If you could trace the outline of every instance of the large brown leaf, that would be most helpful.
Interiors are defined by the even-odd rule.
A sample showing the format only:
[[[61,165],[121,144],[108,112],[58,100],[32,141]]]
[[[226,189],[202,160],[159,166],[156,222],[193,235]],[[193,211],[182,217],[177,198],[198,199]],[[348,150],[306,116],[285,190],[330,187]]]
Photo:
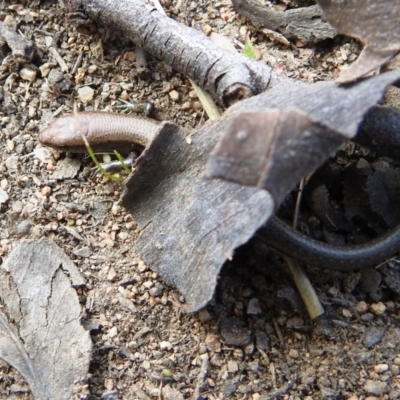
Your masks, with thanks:
[[[337,82],[349,82],[359,78],[378,68],[396,55],[400,50],[400,2],[391,0],[346,0],[342,1],[328,0],[318,0],[328,21],[340,32],[352,37],[360,39],[365,44],[365,48],[359,57],[349,68],[342,71]]]

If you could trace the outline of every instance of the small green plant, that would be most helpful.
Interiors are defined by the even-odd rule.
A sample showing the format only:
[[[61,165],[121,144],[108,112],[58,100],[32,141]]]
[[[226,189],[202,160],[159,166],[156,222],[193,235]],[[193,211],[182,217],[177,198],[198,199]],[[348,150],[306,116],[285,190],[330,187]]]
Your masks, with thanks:
[[[245,45],[243,50],[243,54],[247,57],[251,59],[256,59],[256,55],[253,47],[249,39],[246,39]]]
[[[101,164],[97,159],[85,135],[84,135],[82,127],[78,117],[78,114],[75,108],[74,112],[76,123],[87,151],[90,157],[96,166],[105,177],[111,180],[119,182],[123,182],[125,178],[111,174],[105,170]],[[130,172],[129,169],[123,161],[122,157],[117,151],[113,151],[118,159],[121,163],[125,171]]]

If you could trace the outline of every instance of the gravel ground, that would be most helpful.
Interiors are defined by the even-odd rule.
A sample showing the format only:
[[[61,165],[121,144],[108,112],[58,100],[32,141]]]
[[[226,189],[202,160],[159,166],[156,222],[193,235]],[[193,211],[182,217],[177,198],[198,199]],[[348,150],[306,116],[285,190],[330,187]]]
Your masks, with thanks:
[[[399,297],[382,282],[371,282],[361,273],[328,273],[309,269],[310,278],[326,310],[326,317],[317,323],[310,321],[294,288],[287,270],[279,256],[254,240],[237,250],[233,259],[224,267],[214,299],[205,310],[192,315],[184,314],[179,293],[167,285],[139,259],[134,246],[138,234],[134,220],[118,203],[122,188],[120,184],[107,180],[94,170],[88,157],[62,154],[52,150],[49,163],[40,161],[32,152],[40,147],[36,133],[55,116],[70,112],[75,102],[79,110],[116,110],[120,100],[154,102],[158,119],[171,120],[187,127],[199,126],[206,118],[199,102],[187,79],[157,60],[149,59],[148,69],[135,68],[135,47],[109,32],[103,36],[82,36],[68,23],[63,6],[50,0],[39,6],[11,6],[3,1],[0,6],[0,19],[18,27],[21,33],[34,41],[39,49],[39,59],[27,68],[29,81],[17,70],[2,71],[0,114],[0,184],[10,199],[0,206],[0,260],[5,260],[13,248],[24,238],[48,237],[59,245],[73,260],[86,280],[87,288],[78,292],[85,311],[85,325],[91,328],[94,349],[88,380],[91,399],[266,399],[393,399],[400,398]],[[291,77],[311,83],[336,78],[339,68],[357,58],[360,48],[356,41],[341,37],[313,45],[297,44],[287,47],[272,41],[257,31],[234,11],[229,0],[216,2],[182,2],[179,13],[175,1],[165,5],[174,18],[208,32],[216,32],[226,36],[240,49],[249,36],[260,59]],[[5,363],[0,361],[0,398],[27,399],[32,396],[19,374]],[[66,163],[72,170],[70,177],[55,179],[55,171]],[[55,53],[65,62],[68,71],[62,71]],[[290,0],[289,5],[300,4]]]

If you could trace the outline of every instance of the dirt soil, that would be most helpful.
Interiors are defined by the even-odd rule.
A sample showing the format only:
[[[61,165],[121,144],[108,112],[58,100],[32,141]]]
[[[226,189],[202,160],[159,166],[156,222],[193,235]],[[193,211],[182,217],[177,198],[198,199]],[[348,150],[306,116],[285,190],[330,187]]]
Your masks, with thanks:
[[[2,77],[0,112],[0,184],[10,198],[0,206],[0,264],[22,239],[46,236],[59,245],[77,265],[88,287],[79,291],[85,325],[90,329],[94,347],[88,379],[90,394],[79,398],[94,399],[283,399],[287,400],[336,399],[400,399],[400,298],[384,284],[359,272],[343,273],[309,269],[309,275],[327,314],[317,323],[309,319],[280,256],[254,240],[240,249],[223,269],[214,299],[204,310],[192,315],[184,314],[179,293],[167,285],[143,262],[134,249],[138,233],[134,219],[118,204],[123,187],[118,183],[109,181],[93,169],[92,162],[85,156],[53,152],[50,163],[41,162],[32,151],[41,147],[36,135],[53,117],[70,112],[76,103],[78,110],[100,110],[119,111],[120,100],[153,102],[159,119],[172,121],[190,128],[201,124],[207,119],[188,80],[158,60],[149,57],[148,68],[136,68],[135,45],[109,31],[93,36],[83,36],[68,22],[63,4],[47,0],[40,5],[12,7],[3,0],[0,7],[0,19],[17,24],[19,32],[36,42],[40,57],[28,68],[35,73],[31,81],[21,78],[19,70]],[[164,6],[172,17],[208,33],[215,32],[228,37],[240,51],[248,37],[261,60],[291,77],[310,83],[335,78],[341,68],[357,57],[361,48],[356,41],[342,37],[316,44],[293,42],[289,48],[260,33],[236,13],[229,0],[211,2],[166,1]],[[4,362],[0,362],[0,399],[31,399],[28,387],[18,373]],[[76,176],[55,180],[53,173],[67,159],[77,163]],[[245,346],[233,346],[235,335],[251,337]],[[131,300],[135,307],[128,311],[121,303],[121,296]],[[94,92],[87,99],[77,90],[89,86]],[[54,56],[56,51],[69,69],[63,72]],[[290,0],[289,7],[300,4]],[[231,323],[237,327],[229,332]]]

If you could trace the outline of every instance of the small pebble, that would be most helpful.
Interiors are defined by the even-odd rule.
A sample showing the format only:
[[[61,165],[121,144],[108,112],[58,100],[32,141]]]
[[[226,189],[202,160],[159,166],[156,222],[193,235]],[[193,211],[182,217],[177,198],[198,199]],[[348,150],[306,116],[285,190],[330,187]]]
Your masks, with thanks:
[[[96,71],[97,73],[98,67],[95,65],[90,65],[88,68],[88,73],[90,74],[94,74]]]
[[[118,238],[123,241],[126,241],[124,240],[128,239],[129,235],[126,231],[122,231],[118,233]]]
[[[173,347],[171,343],[167,341],[163,341],[159,343],[160,350],[165,351],[170,351],[172,348]]]
[[[51,193],[52,191],[50,187],[48,186],[44,186],[41,190],[41,194],[46,197],[48,197]]]
[[[33,224],[31,221],[27,220],[23,221],[21,223],[17,225],[16,230],[16,234],[21,237],[26,235],[29,234],[29,233],[32,228]]]
[[[232,373],[236,373],[239,369],[239,366],[237,362],[233,360],[229,360],[227,364],[228,372]]]
[[[161,297],[163,293],[163,289],[161,285],[156,285],[149,290],[149,294],[154,297]]]
[[[267,351],[268,350],[270,346],[270,342],[269,338],[267,334],[263,332],[260,332],[255,335],[256,343],[256,348],[259,350]]]
[[[119,293],[117,296],[117,299],[121,307],[122,308],[128,310],[133,313],[137,313],[138,311],[134,303],[125,296],[123,294]]]
[[[251,339],[250,332],[243,321],[236,317],[229,318],[225,318],[222,323],[221,328],[221,333],[224,338],[229,345],[240,346],[244,346],[250,343]]]
[[[19,73],[22,79],[32,83],[36,80],[37,73],[37,69],[33,69],[33,68],[29,66],[22,67]]]
[[[176,102],[179,101],[180,95],[179,97],[179,93],[175,90],[173,90],[169,92],[169,95],[172,101]]]
[[[6,191],[4,190],[0,187],[0,204],[5,203],[9,198],[9,197]]]
[[[232,380],[226,380],[224,384],[224,390],[223,392],[224,398],[228,398],[232,396],[237,390],[236,385]]]
[[[363,344],[369,347],[375,346],[377,344],[381,341],[385,333],[385,328],[371,327],[370,326],[365,333],[363,340]]]
[[[294,349],[290,349],[289,354],[290,357],[296,359],[300,358],[299,357],[299,353],[298,350]]]
[[[78,85],[83,83],[84,81],[85,76],[86,72],[86,68],[81,68],[83,67],[79,68],[78,68],[75,74],[75,83]]]
[[[198,313],[198,317],[201,322],[204,323],[210,321],[212,318],[211,314],[205,309],[203,309]]]
[[[212,33],[212,27],[210,25],[206,24],[203,28],[203,32],[208,36]]]
[[[64,80],[64,75],[62,71],[60,69],[56,68],[52,68],[49,73],[48,76],[48,83],[51,85],[55,85],[53,84],[60,82],[63,78]]]
[[[153,281],[147,281],[143,283],[143,285],[146,289],[150,289],[154,284]]]
[[[339,289],[335,287],[330,287],[332,288],[329,288],[328,292],[331,296],[336,297],[338,295],[339,291]]]
[[[250,344],[245,345],[244,349],[244,353],[247,355],[249,355],[253,354],[254,350],[255,350],[255,346],[253,342],[248,343]]]
[[[400,370],[399,366],[395,365],[391,365],[390,370],[393,376],[395,376],[399,375],[400,371]]]
[[[248,39],[248,29],[246,25],[242,25],[239,30],[239,34],[242,40],[244,40]]]
[[[6,159],[5,164],[8,170],[11,171],[16,171],[18,170],[20,161],[18,156],[16,155],[12,155]]]
[[[182,104],[181,109],[184,110],[188,110],[192,109],[192,104],[190,102],[186,102]]]
[[[104,387],[109,390],[112,390],[114,386],[114,382],[112,378],[106,378],[104,383]]]
[[[91,87],[87,86],[85,86],[78,89],[78,94],[79,98],[83,103],[87,103],[91,101],[93,99],[94,95],[94,91]]]
[[[288,329],[292,329],[298,327],[300,327],[304,325],[304,321],[302,317],[298,316],[293,316],[286,321],[286,326]]]
[[[149,361],[148,360],[144,360],[141,366],[146,370],[150,369],[151,367],[151,365]]]
[[[364,313],[368,311],[368,304],[364,301],[360,301],[357,305],[357,307],[356,308],[359,313]]]
[[[221,350],[221,344],[218,336],[213,334],[209,334],[205,339],[205,344],[208,350],[212,352],[220,352]]]
[[[42,64],[39,68],[39,69],[41,73],[42,77],[46,77],[49,73],[51,69],[51,65],[49,63],[46,63]]]
[[[114,241],[110,238],[106,238],[101,241],[101,242],[104,246],[109,247],[114,247]]]
[[[356,167],[360,169],[369,167],[369,162],[366,160],[362,158],[360,158],[357,163]]]
[[[386,307],[383,302],[379,302],[377,303],[373,303],[370,307],[370,311],[376,315],[382,315],[385,313]]]
[[[114,268],[112,267],[111,267],[108,272],[107,276],[107,280],[109,281],[113,281],[116,278],[117,274]]]
[[[108,332],[108,337],[110,338],[114,338],[116,335],[117,337],[118,331],[116,326],[112,327]]]
[[[247,308],[247,314],[250,315],[258,315],[262,313],[262,310],[258,299],[256,298],[252,298],[249,302]]]
[[[363,322],[368,322],[373,320],[374,319],[374,315],[372,313],[368,312],[363,314],[362,314],[360,318]]]
[[[370,394],[377,395],[379,396],[389,391],[389,386],[384,382],[377,381],[371,380],[366,380],[366,381],[363,387],[366,392]]]
[[[8,140],[6,141],[7,145],[7,148],[10,152],[14,150],[15,146],[15,142],[12,140]]]
[[[378,373],[379,374],[387,371],[389,368],[388,364],[379,364],[374,366],[374,372]]]
[[[12,211],[17,214],[21,213],[23,208],[23,204],[22,201],[18,200],[12,204]]]
[[[244,358],[244,351],[243,353],[242,349],[236,348],[233,353],[233,356],[238,359],[241,360]]]
[[[47,47],[51,47],[53,44],[53,37],[51,36],[45,36],[44,40],[45,39],[46,48]]]
[[[144,272],[148,269],[146,264],[141,260],[140,260],[138,264],[137,268],[139,272]]]
[[[347,309],[343,308],[345,309],[342,309],[342,315],[346,318],[350,318],[352,317],[352,313]]]

